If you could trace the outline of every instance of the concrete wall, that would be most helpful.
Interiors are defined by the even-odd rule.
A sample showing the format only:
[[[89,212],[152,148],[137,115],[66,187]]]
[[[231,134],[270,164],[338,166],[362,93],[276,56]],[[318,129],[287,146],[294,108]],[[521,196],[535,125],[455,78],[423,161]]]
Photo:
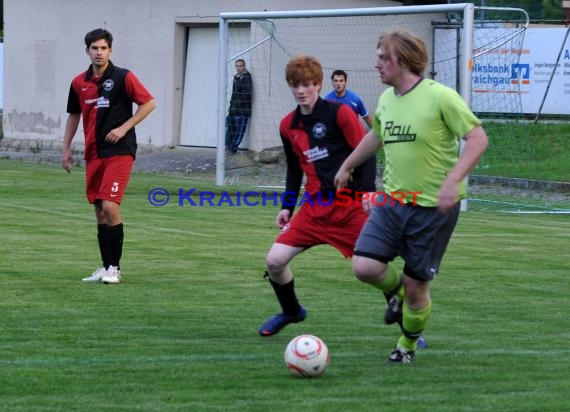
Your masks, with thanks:
[[[4,63],[4,46],[3,42],[0,42],[0,111],[3,107],[3,93],[4,83],[3,79]]]
[[[86,32],[97,27],[108,28],[114,36],[112,61],[117,65],[131,69],[145,84],[156,98],[157,108],[137,129],[139,143],[144,146],[169,146],[178,144],[180,127],[186,29],[188,24],[218,24],[218,13],[222,12],[392,6],[400,6],[401,2],[369,0],[254,0],[233,1],[209,0],[101,0],[95,3],[85,0],[4,0],[4,118],[4,138],[2,144],[30,146],[39,149],[58,149],[61,145],[66,119],[66,105],[70,82],[73,77],[88,67],[89,60],[85,53],[83,39]],[[80,149],[83,137],[81,129],[75,139],[75,146]]]

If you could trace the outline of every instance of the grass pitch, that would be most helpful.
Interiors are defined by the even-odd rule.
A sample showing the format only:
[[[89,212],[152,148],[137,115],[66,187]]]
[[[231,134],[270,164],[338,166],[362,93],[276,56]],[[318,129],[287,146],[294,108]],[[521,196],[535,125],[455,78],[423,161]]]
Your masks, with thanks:
[[[470,211],[462,214],[439,275],[432,286],[433,314],[425,334],[430,348],[418,353],[412,365],[390,365],[383,362],[399,336],[396,327],[381,325],[384,302],[378,292],[352,278],[350,262],[329,246],[312,248],[293,262],[298,294],[310,312],[305,322],[289,326],[276,336],[262,339],[256,332],[260,323],[279,309],[268,283],[262,279],[264,257],[277,232],[273,223],[277,206],[205,207],[177,206],[178,188],[220,192],[224,189],[186,179],[135,173],[123,204],[126,237],[122,268],[124,282],[120,285],[82,284],[81,280],[99,265],[94,214],[83,195],[84,170],[76,169],[69,176],[59,167],[0,159],[0,411],[288,411],[555,411],[568,410],[570,320],[568,262],[570,223],[566,215],[516,215]],[[325,375],[317,379],[296,379],[284,367],[283,350],[290,339],[303,332],[323,337],[331,352],[331,363]],[[170,191],[170,203],[154,208],[147,199],[150,190],[159,186]]]

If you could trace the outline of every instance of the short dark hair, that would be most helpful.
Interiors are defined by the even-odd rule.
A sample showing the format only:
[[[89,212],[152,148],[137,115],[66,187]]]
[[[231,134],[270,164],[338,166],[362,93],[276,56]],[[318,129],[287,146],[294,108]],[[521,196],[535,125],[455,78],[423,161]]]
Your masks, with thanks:
[[[92,30],[85,35],[85,44],[88,49],[92,43],[102,39],[106,40],[107,44],[108,44],[109,48],[112,48],[113,37],[110,32],[101,28]]]
[[[343,76],[345,80],[346,81],[348,77],[347,73],[343,70],[339,70],[341,69],[333,71],[333,72],[331,76],[331,80],[335,79],[334,78],[334,76]]]

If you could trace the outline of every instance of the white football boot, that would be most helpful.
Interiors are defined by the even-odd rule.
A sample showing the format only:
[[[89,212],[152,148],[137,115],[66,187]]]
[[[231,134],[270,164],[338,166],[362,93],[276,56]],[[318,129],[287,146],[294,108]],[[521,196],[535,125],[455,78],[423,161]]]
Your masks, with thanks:
[[[96,269],[91,275],[82,279],[83,282],[99,282],[102,278],[107,272],[105,268],[103,267],[99,267],[101,268]]]
[[[109,266],[109,267],[106,272],[102,277],[102,279],[103,283],[108,284],[119,284],[121,281],[121,277],[120,270],[115,266]]]

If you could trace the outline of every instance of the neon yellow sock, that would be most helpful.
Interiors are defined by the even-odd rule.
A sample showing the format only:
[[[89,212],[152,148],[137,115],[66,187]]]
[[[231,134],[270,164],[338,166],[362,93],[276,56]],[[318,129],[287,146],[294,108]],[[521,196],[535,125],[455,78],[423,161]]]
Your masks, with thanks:
[[[386,293],[391,291],[396,288],[400,280],[400,275],[396,269],[392,265],[388,264],[385,271],[384,278],[378,283],[373,286],[381,290]],[[398,295],[403,294],[403,288],[399,288]]]
[[[408,351],[416,350],[417,341],[424,329],[430,316],[432,307],[431,302],[425,307],[418,310],[412,310],[404,301],[403,308],[403,313],[402,324],[404,329],[411,334],[417,334],[417,338],[413,339],[409,338],[404,335],[401,336],[398,341],[398,346]]]

